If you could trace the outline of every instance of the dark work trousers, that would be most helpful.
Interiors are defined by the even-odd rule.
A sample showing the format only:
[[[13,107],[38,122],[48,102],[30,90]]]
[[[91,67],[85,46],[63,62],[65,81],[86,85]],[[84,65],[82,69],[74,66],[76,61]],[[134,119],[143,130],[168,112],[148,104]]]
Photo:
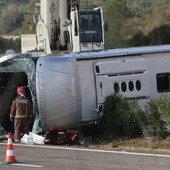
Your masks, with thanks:
[[[15,132],[14,133],[14,140],[17,141],[19,140],[20,142],[21,134],[21,133],[26,134],[24,133],[28,134],[29,132],[29,126],[30,120],[25,118],[18,118],[14,120],[14,128]]]

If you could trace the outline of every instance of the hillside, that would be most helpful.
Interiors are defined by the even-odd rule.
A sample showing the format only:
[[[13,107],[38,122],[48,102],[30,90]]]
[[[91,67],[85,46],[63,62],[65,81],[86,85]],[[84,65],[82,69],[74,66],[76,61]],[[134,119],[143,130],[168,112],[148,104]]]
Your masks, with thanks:
[[[25,7],[29,1],[30,0],[1,0],[0,3],[0,16],[1,14],[0,21],[0,26],[1,24],[0,31],[0,35],[8,34],[13,35],[18,34],[18,32],[22,24],[23,19],[24,15]]]
[[[102,6],[104,10],[103,9],[105,20],[109,20],[109,31],[106,35],[106,48],[112,48],[123,47],[127,46],[126,41],[134,36],[136,33],[141,32],[146,35],[154,29],[162,25],[170,25],[170,0],[119,0],[121,1],[115,0],[80,0],[81,4],[90,6]],[[32,13],[34,9],[34,3],[41,0],[0,0],[0,16],[1,14],[0,23],[1,27],[0,28],[0,35],[16,35],[24,33],[33,33],[34,30],[30,30],[29,25],[32,21],[32,16],[25,13]],[[121,4],[118,8],[113,5],[118,5],[122,3],[126,4],[126,9],[120,9],[122,8]],[[110,10],[111,14],[108,15],[106,14],[109,8],[109,4],[112,4],[113,6]]]
[[[124,26],[125,34],[131,36],[135,33],[139,32],[140,31],[144,33],[145,34],[147,34],[156,27],[158,27],[161,25],[170,25],[170,3],[166,4],[162,3],[161,4],[157,3],[159,4],[154,4],[151,9],[144,12],[143,12],[139,15],[133,16],[135,17],[128,18],[125,22]]]
[[[165,23],[167,23],[166,24],[170,22],[169,18],[170,16],[170,0],[126,0],[128,12],[127,21],[125,25],[128,29],[131,24],[134,24],[136,30],[143,30],[144,28],[144,32],[148,32],[151,29],[160,24]],[[0,34],[5,33],[9,33],[13,30],[15,29],[11,28],[16,24],[15,15],[19,15],[21,17],[18,19],[22,19],[24,14],[23,13],[27,7],[28,3],[34,2],[36,0],[0,0],[0,16],[1,14],[0,23],[2,28],[0,30]],[[104,6],[108,0],[90,0],[86,3],[89,5],[93,4],[97,6],[99,5]],[[81,4],[86,4],[85,0],[81,0],[79,1],[83,3]],[[11,29],[6,29],[9,25]],[[8,16],[9,20],[5,20]],[[15,17],[12,20],[11,17]],[[19,24],[19,27],[21,27],[21,24]],[[130,16],[130,20],[128,19]]]

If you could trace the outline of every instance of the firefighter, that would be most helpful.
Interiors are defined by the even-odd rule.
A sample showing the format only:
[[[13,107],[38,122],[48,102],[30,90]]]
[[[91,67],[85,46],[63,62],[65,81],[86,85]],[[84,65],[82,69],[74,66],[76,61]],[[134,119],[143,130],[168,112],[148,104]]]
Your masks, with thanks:
[[[13,121],[14,121],[14,141],[18,143],[20,142],[21,137],[21,133],[26,134],[24,133],[28,134],[29,130],[29,126],[31,118],[33,114],[33,111],[31,103],[26,97],[25,94],[25,88],[23,86],[19,86],[17,89],[16,94],[17,92],[17,97],[13,100],[10,111],[10,120]]]

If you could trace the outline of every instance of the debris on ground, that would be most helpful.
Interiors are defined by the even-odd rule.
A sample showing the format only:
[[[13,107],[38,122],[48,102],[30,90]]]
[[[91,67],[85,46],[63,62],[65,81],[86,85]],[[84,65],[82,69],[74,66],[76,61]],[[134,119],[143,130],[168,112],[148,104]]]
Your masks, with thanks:
[[[38,135],[32,132],[29,132],[29,134],[24,134],[24,135],[21,139],[21,143],[32,145],[35,144],[44,145],[44,139],[46,138],[40,135]]]
[[[71,145],[81,145],[87,147],[91,142],[91,138],[89,137],[84,137],[81,131],[77,130],[63,129],[54,127],[50,127],[48,131],[45,136],[44,142],[45,144],[60,145],[66,145],[64,144]]]

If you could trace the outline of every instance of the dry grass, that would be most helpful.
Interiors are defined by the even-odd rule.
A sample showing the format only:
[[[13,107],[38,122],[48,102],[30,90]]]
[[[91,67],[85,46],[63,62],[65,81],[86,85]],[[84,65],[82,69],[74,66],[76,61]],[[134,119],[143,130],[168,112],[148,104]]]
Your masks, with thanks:
[[[128,148],[135,148],[152,149],[161,149],[170,150],[170,137],[166,138],[167,139],[153,138],[155,137],[148,138],[144,138],[140,137],[142,138],[128,139],[121,139],[115,140],[111,142],[98,144],[99,145],[94,145],[97,146],[99,148],[112,149],[125,147],[124,148],[130,147]]]

